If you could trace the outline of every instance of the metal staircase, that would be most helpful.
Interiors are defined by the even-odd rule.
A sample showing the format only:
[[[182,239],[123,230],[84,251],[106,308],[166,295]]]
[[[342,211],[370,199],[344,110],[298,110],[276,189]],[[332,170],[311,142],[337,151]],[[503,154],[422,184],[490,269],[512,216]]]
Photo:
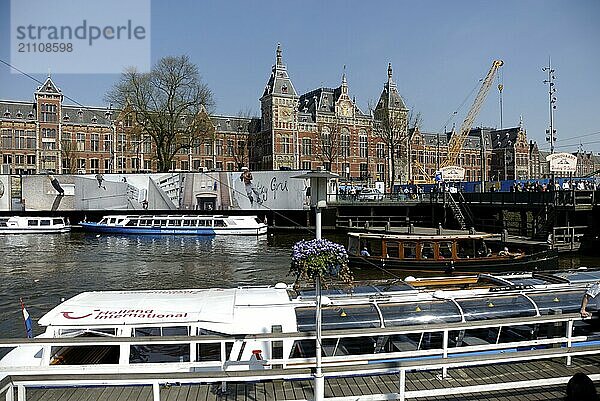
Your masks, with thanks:
[[[451,193],[446,193],[446,196],[447,204],[450,208],[452,211],[455,218],[459,224],[462,230],[466,230],[467,229],[465,216],[464,216],[459,205],[454,198]]]

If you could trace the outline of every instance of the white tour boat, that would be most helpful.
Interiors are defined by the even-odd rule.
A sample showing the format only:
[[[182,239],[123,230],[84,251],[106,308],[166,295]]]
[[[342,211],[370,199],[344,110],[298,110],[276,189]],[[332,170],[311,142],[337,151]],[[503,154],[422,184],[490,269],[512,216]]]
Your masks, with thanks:
[[[71,227],[68,218],[60,217],[45,217],[23,216],[13,216],[9,217],[0,217],[0,234],[18,234],[41,233],[65,233],[70,231]]]
[[[227,289],[201,289],[85,292],[63,302],[46,314],[37,322],[46,329],[33,343],[19,342],[0,362],[0,376],[26,371],[61,368],[65,372],[85,367],[86,372],[196,372],[204,370],[222,370],[263,369],[276,366],[286,368],[315,365],[315,290],[297,291],[290,286],[281,283],[270,287],[243,287]],[[516,352],[568,342],[574,346],[600,344],[598,317],[582,320],[578,314],[582,297],[589,285],[600,279],[600,270],[579,270],[550,274],[535,273],[509,274],[494,276],[486,274],[440,278],[429,278],[356,286],[351,290],[322,290],[323,364],[368,364],[409,359],[436,358],[468,354]],[[598,309],[597,301],[591,301],[589,310]]]
[[[81,227],[86,231],[117,234],[156,235],[219,235],[223,234],[236,235],[261,235],[267,233],[267,225],[256,216],[190,215],[109,215],[104,217],[98,222],[80,222]]]

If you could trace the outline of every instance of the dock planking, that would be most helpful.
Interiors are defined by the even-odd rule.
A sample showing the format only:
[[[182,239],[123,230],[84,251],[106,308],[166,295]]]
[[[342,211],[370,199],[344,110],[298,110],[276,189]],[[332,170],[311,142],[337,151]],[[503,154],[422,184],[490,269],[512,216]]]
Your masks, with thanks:
[[[441,379],[441,371],[412,371],[407,373],[407,391],[436,389],[516,381],[534,380],[555,377],[567,377],[579,372],[590,374],[600,374],[600,356],[574,358],[572,366],[566,366],[563,358],[559,358],[515,364],[507,363],[449,370],[449,376],[445,379]],[[309,400],[313,398],[313,384],[311,380],[273,380],[249,383],[237,382],[227,383],[226,391],[222,392],[220,384],[211,383],[203,384],[178,384],[160,387],[161,400],[172,401],[276,401]],[[56,388],[27,388],[27,401],[85,401],[89,400],[118,401],[152,401],[152,387],[139,386],[115,386],[79,388],[66,387]],[[325,397],[357,397],[375,394],[394,393],[398,391],[398,375],[382,374],[329,378],[325,380]],[[555,400],[564,397],[565,386],[554,386],[507,390],[460,395],[450,395],[420,398],[426,401],[480,400],[495,401],[536,401]],[[600,383],[596,384],[600,391]]]

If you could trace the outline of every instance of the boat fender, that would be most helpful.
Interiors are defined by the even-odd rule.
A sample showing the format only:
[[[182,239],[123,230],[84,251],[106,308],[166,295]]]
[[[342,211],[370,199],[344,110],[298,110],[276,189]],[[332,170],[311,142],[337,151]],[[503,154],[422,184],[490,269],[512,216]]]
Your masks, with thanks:
[[[416,278],[413,276],[408,276],[403,280],[406,282],[412,282],[416,281]]]

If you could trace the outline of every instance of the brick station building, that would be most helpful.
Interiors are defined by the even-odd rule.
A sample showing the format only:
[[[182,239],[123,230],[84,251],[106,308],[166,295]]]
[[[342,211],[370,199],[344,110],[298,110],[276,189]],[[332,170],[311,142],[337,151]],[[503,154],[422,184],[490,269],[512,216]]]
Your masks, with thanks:
[[[214,137],[199,141],[191,148],[180,151],[173,160],[172,170],[186,171],[217,170],[238,171],[243,165],[255,170],[301,169],[306,170],[324,168],[339,174],[345,180],[367,184],[377,181],[389,182],[391,171],[390,156],[381,129],[383,115],[396,116],[395,133],[401,140],[395,150],[395,182],[423,181],[432,177],[446,156],[450,133],[430,133],[408,128],[407,119],[409,111],[393,79],[392,66],[388,65],[379,99],[372,113],[363,112],[354,100],[344,72],[338,87],[321,87],[301,93],[296,90],[283,59],[281,47],[277,46],[275,61],[260,99],[261,116],[256,118],[216,115],[210,116],[215,129]],[[157,170],[151,137],[136,133],[133,115],[126,110],[65,104],[63,93],[49,76],[34,92],[32,101],[0,100],[0,174],[30,174],[51,172],[67,174],[120,173],[151,172]],[[520,124],[516,127],[499,130],[491,128],[472,128],[456,164],[466,169],[465,180],[486,180],[523,179],[543,177],[547,168],[544,155],[534,142],[528,142],[525,128]],[[600,169],[599,157],[591,154],[579,153],[582,174]]]

